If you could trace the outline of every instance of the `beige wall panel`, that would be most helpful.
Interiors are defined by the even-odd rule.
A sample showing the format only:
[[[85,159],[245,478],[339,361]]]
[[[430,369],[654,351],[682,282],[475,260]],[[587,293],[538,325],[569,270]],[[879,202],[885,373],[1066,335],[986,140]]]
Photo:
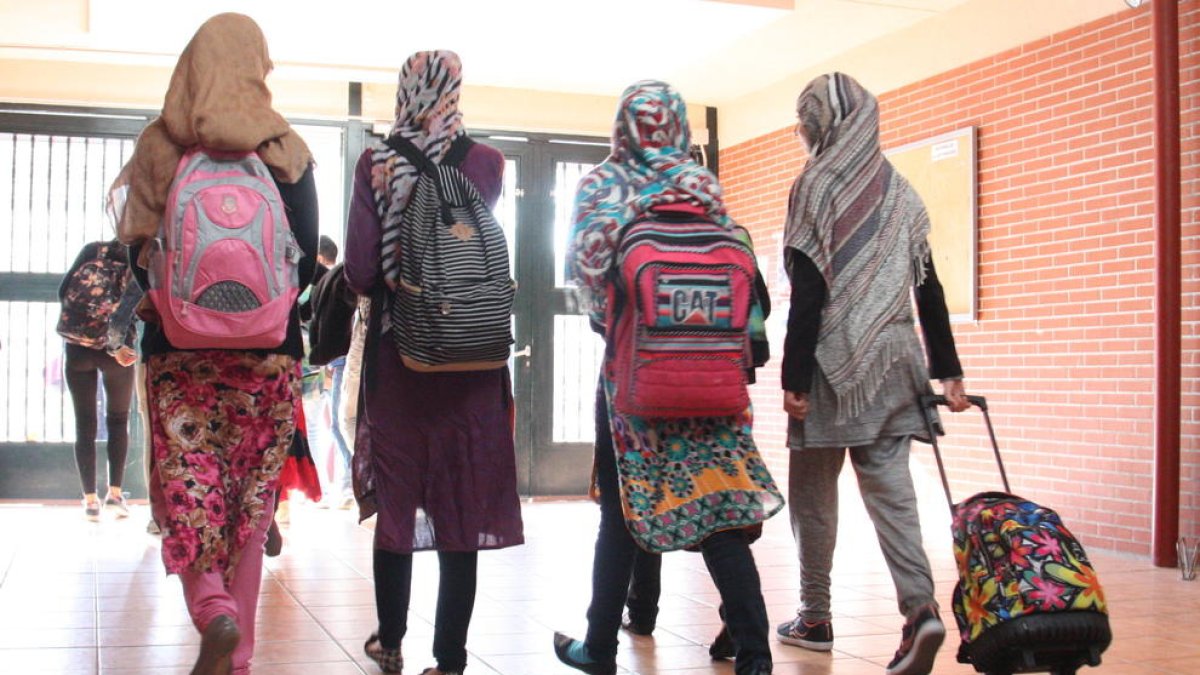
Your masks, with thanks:
[[[1118,0],[973,0],[960,6],[812,67],[801,70],[772,86],[737,99],[719,102],[721,146],[728,147],[795,123],[794,100],[806,84],[818,75],[839,70],[853,76],[874,93],[881,94],[1038,39],[1129,8]]]

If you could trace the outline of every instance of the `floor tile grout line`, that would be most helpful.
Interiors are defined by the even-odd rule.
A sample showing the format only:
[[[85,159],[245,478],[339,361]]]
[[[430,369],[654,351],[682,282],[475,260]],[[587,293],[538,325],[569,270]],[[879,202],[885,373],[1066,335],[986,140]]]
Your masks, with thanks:
[[[99,583],[98,570],[99,564],[93,547],[92,563],[93,595],[92,599],[93,609],[93,634],[95,645],[94,659],[95,671],[98,675],[102,675],[102,646],[100,638],[99,595]]]
[[[367,675],[365,671],[355,658],[316,616],[312,610],[298,598],[283,578],[277,577],[274,570],[267,569],[270,577],[276,581],[283,590],[302,610],[308,616],[318,625],[320,629],[350,661],[350,663],[363,675]],[[362,575],[356,568],[342,560],[337,559],[357,574]]]

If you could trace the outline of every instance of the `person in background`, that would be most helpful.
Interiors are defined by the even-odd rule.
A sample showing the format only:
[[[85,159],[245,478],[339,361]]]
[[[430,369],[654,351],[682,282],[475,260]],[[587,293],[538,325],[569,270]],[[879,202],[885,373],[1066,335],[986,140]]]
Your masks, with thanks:
[[[325,491],[319,507],[347,509],[354,505],[353,492],[351,486],[351,473],[352,451],[343,430],[343,421],[341,417],[345,373],[347,357],[341,356],[331,360],[325,368],[331,382],[328,389],[330,428],[335,453],[332,458],[333,472],[330,489]],[[339,251],[335,242],[326,235],[321,235],[318,248],[318,263],[323,272],[319,272],[314,282],[314,287],[327,272],[337,264]],[[321,461],[323,471],[327,462]]]
[[[102,504],[96,486],[96,458],[98,383],[103,383],[107,436],[108,488],[103,504],[122,519],[130,514],[122,488],[129,443],[128,424],[133,393],[136,331],[133,321],[133,311],[142,295],[140,286],[132,279],[127,248],[115,240],[86,244],[65,275],[57,293],[63,309],[56,329],[65,341],[64,376],[73,404],[75,423],[74,454],[82,489],[85,518],[99,521]]]
[[[939,380],[953,412],[969,407],[945,303],[927,239],[930,223],[920,197],[883,156],[879,142],[878,101],[851,77],[837,72],[815,78],[797,100],[797,132],[808,146],[809,160],[791,188],[783,252],[791,282],[791,303],[782,369],[784,407],[789,416],[788,446],[790,451],[789,503],[800,563],[801,603],[796,618],[777,627],[780,642],[823,652],[833,648],[829,581],[838,523],[837,480],[848,452],[896,590],[900,612],[905,618],[900,647],[886,669],[888,675],[929,673],[945,633],[922,540],[909,462],[910,442],[927,434],[917,397],[931,392],[930,376]],[[910,294],[914,290],[929,363],[928,370],[914,329]]]
[[[374,580],[379,630],[365,642],[364,651],[386,673],[402,671],[401,643],[407,630],[414,550],[437,550],[440,570],[433,651],[438,666],[422,671],[428,675],[460,674],[467,665],[466,640],[476,594],[478,551],[516,546],[525,542],[517,488],[509,368],[452,372],[422,372],[406,367],[383,320],[405,252],[396,245],[420,170],[384,141],[367,149],[357,161],[348,221],[344,270],[349,287],[359,295],[373,297],[365,341],[354,458],[355,488],[362,518],[378,513],[374,536]],[[499,151],[468,138],[458,107],[461,87],[461,61],[451,51],[425,51],[411,55],[400,70],[394,123],[389,136],[406,139],[434,163],[441,163],[452,147],[465,151],[457,168],[473,183],[488,208],[494,208],[502,187],[504,157]]]
[[[299,314],[293,303],[282,345],[271,349],[182,349],[170,342],[152,305],[146,310],[142,352],[146,364],[154,463],[150,473],[151,505],[162,531],[162,558],[168,574],[179,574],[188,611],[202,638],[192,675],[250,673],[265,540],[281,468],[294,432],[299,395],[296,365],[302,355]],[[159,116],[140,135],[128,165],[129,195],[119,229],[120,239],[129,245],[141,286],[150,287],[141,252],[157,235],[180,158],[194,146],[231,152],[255,152],[269,169],[280,194],[287,223],[302,253],[298,265],[300,291],[312,276],[318,236],[318,208],[309,147],[272,106],[266,78],[272,67],[262,30],[248,16],[228,12],[210,18],[198,30],[178,59]]]

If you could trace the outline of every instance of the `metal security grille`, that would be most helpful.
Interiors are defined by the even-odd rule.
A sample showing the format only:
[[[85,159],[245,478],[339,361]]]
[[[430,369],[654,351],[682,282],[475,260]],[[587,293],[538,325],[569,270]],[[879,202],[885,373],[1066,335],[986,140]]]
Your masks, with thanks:
[[[116,236],[106,217],[104,207],[107,190],[132,152],[134,138],[0,132],[0,247],[0,384],[0,442],[71,442],[74,438],[74,418],[62,375],[63,342],[54,331],[58,315],[56,291],[59,281],[85,243]]]

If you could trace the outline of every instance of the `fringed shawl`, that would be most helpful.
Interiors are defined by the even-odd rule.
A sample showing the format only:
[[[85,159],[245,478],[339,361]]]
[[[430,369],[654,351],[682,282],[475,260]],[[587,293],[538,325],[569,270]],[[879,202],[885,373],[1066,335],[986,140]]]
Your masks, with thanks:
[[[911,288],[922,281],[929,250],[927,239],[930,223],[922,202],[913,189],[882,155],[879,142],[879,117],[877,100],[852,78],[840,73],[818,76],[801,94],[797,103],[800,131],[811,149],[808,162],[792,186],[785,235],[785,256],[793,249],[810,257],[824,278],[829,296],[822,313],[815,359],[837,397],[837,421],[854,418],[875,395],[890,366],[907,352],[912,336]]]

